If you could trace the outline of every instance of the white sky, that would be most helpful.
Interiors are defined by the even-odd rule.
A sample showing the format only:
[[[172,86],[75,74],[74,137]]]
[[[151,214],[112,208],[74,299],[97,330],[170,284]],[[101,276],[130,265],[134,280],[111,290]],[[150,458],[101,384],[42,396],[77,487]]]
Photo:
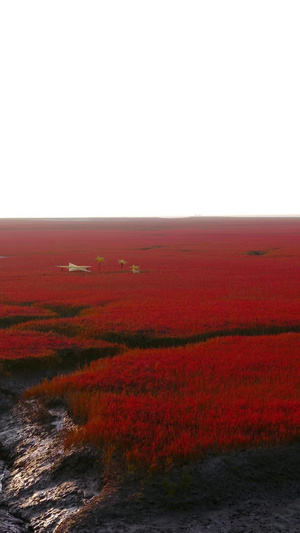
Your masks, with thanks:
[[[87,0],[2,0],[0,4],[0,217],[172,216],[260,214],[299,214],[300,164],[300,0]]]

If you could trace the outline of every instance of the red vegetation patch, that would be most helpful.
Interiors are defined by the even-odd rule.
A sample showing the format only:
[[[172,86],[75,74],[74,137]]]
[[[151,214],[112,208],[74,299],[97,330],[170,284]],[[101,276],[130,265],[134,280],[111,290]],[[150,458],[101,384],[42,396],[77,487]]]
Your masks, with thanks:
[[[44,308],[36,306],[16,305],[0,305],[0,318],[5,317],[3,318],[16,317],[51,317],[54,313]]]
[[[137,220],[51,221],[0,221],[2,253],[9,256],[0,263],[1,298],[4,305],[32,301],[41,308],[54,310],[58,318],[71,316],[74,326],[86,335],[97,338],[108,333],[120,335],[147,335],[153,338],[187,336],[209,332],[242,328],[280,326],[299,327],[300,309],[298,281],[300,277],[300,219],[202,219],[164,220]],[[91,265],[91,273],[62,271],[55,265],[66,264],[70,261],[76,264]],[[133,264],[140,265],[140,275],[133,275],[128,268]],[[105,258],[99,272],[96,258],[99,254]],[[118,261],[122,257],[128,262],[121,271]],[[252,251],[263,251],[264,255],[248,255]],[[7,309],[7,316],[14,312]]]
[[[25,359],[29,357],[42,357],[52,355],[55,351],[65,349],[71,349],[80,348],[81,344],[75,340],[60,336],[54,333],[42,333],[34,331],[2,330],[0,330],[0,359]]]
[[[293,333],[273,336],[216,338],[201,344],[189,345],[185,347],[154,350],[133,350],[113,359],[94,362],[86,370],[54,379],[32,389],[30,393],[64,398],[75,416],[82,421],[82,428],[69,437],[69,441],[92,441],[107,450],[116,449],[130,463],[136,463],[153,468],[171,465],[174,461],[197,458],[208,450],[223,450],[228,448],[285,441],[298,438],[300,426],[300,334]]]
[[[213,332],[217,332],[237,329],[242,330],[260,328],[261,332],[268,332],[268,328],[292,327],[297,328],[300,322],[300,305],[295,305],[297,302],[281,300],[274,301],[268,300],[252,299],[216,300],[212,298],[203,301],[200,292],[196,290],[188,292],[189,298],[179,289],[177,295],[172,298],[161,289],[161,301],[158,296],[149,295],[145,301],[141,300],[139,304],[133,299],[128,299],[108,306],[104,309],[92,309],[86,313],[84,329],[94,336],[109,333],[120,337],[128,335],[145,335],[150,338],[169,337],[186,337]],[[73,323],[83,325],[82,317],[79,321],[77,316]]]
[[[178,345],[219,335],[295,332],[268,337],[226,337],[180,348],[136,350],[107,361],[103,359],[85,371],[57,379],[34,391],[63,397],[82,422],[82,429],[69,439],[90,440],[108,449],[116,449],[130,462],[140,463],[154,468],[187,458],[197,457],[207,450],[294,439],[299,431],[299,342],[300,302],[299,288],[300,270],[300,218],[256,219],[203,218],[175,220],[115,219],[47,221],[0,220],[1,254],[8,256],[0,264],[1,303],[0,328],[24,322],[0,333],[2,367],[9,364],[12,370],[15,357],[24,360],[28,369],[30,360],[62,351],[78,365],[83,350],[87,352],[85,361],[114,354],[121,348],[115,345],[103,350],[103,339],[132,347]],[[91,272],[68,272],[56,267],[70,262],[79,265],[91,265]],[[140,273],[134,276],[130,270],[132,264],[139,265]],[[99,255],[105,259],[99,270],[96,259]],[[119,259],[127,261],[121,270]]]

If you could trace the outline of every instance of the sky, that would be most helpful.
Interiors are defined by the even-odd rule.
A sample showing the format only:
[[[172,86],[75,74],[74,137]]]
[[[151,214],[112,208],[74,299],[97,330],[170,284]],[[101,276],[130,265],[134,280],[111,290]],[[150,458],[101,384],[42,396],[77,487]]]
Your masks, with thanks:
[[[8,0],[0,3],[0,217],[136,217],[268,215],[299,215],[300,151],[300,0],[125,0],[80,0]]]

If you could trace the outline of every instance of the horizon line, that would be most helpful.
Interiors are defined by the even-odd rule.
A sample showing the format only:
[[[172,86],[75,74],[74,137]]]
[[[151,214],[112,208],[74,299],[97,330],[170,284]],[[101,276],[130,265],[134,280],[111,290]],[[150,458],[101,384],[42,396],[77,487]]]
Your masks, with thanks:
[[[136,218],[141,219],[150,219],[157,218],[155,219],[168,218],[231,218],[244,217],[259,218],[296,217],[300,217],[300,213],[295,213],[293,214],[221,214],[211,214],[179,215],[150,215],[144,216],[140,215],[134,216],[127,215],[123,216],[122,215],[90,216],[44,216],[46,217],[40,216],[0,216],[0,220],[11,220],[15,219],[30,220],[55,220],[74,219],[78,220],[91,219],[125,219],[127,218],[132,219]]]

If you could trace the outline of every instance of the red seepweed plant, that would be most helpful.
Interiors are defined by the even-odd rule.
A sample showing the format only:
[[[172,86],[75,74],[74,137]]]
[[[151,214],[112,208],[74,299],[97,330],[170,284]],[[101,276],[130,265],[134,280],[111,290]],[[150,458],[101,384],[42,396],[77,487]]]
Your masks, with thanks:
[[[199,458],[209,450],[218,451],[252,445],[276,443],[298,438],[300,427],[300,392],[299,387],[300,365],[300,334],[293,333],[273,336],[233,337],[211,339],[207,342],[183,347],[146,350],[133,350],[109,360],[93,362],[87,369],[68,376],[62,376],[33,388],[28,394],[52,396],[64,398],[72,412],[80,423],[80,429],[69,436],[69,442],[91,442],[107,449],[115,448],[129,464],[137,464],[153,468],[165,467],[182,460]]]
[[[55,379],[32,390],[30,394],[57,395],[64,399],[80,423],[80,430],[69,436],[70,441],[90,441],[109,450],[116,449],[128,464],[135,463],[152,468],[164,467],[174,462],[201,456],[208,450],[224,450],[232,447],[284,441],[296,438],[299,432],[299,321],[300,317],[299,284],[300,274],[299,219],[216,219],[203,217],[198,219],[159,220],[23,221],[0,221],[1,241],[0,280],[1,285],[0,308],[1,360],[40,358],[64,350],[96,350],[107,341],[137,348],[121,355],[94,363],[85,371]],[[80,265],[93,265],[90,272],[62,272],[54,266],[70,262]],[[129,269],[120,269],[118,257],[125,257],[129,264],[144,266],[139,276],[132,276]],[[94,259],[100,243],[106,267],[100,273]],[[118,347],[114,346],[109,355],[117,353]]]

